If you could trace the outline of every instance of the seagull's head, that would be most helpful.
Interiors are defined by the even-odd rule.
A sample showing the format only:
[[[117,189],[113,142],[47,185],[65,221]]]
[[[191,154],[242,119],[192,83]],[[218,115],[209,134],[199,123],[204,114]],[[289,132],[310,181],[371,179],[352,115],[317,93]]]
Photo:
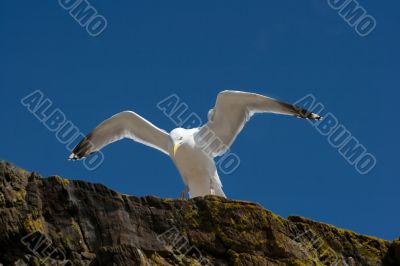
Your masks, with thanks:
[[[187,130],[183,128],[175,128],[170,132],[170,136],[172,141],[172,145],[173,155],[174,157],[178,149],[185,141],[188,137],[189,135]]]

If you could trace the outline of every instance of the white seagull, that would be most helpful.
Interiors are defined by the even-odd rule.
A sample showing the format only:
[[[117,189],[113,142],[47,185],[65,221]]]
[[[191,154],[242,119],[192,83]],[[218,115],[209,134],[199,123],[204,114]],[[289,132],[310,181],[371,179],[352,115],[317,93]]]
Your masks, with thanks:
[[[214,108],[208,112],[208,122],[199,128],[186,129],[182,128],[175,128],[169,133],[157,127],[136,113],[131,111],[120,112],[101,123],[75,147],[68,159],[77,160],[87,156],[111,143],[124,138],[128,138],[159,150],[172,158],[186,186],[185,192],[188,192],[191,198],[210,194],[225,197],[215,163],[214,158],[222,155],[226,152],[251,116],[256,113],[271,113],[288,115],[310,119],[321,119],[319,115],[293,105],[254,93],[227,90],[219,93]]]

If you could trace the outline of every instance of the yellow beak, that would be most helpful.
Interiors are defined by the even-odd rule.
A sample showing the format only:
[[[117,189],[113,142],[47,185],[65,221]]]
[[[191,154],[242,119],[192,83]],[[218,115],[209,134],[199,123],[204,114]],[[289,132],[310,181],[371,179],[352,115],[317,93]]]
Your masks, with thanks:
[[[179,144],[174,144],[173,149],[173,154],[174,158],[177,150],[178,150],[179,146]]]

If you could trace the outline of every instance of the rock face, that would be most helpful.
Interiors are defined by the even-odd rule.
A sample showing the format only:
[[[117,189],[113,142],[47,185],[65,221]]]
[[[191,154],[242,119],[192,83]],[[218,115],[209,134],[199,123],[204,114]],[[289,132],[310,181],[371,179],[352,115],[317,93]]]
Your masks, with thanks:
[[[34,172],[30,173],[1,160],[0,165],[0,265],[164,265],[350,265],[400,265],[400,241],[387,241],[358,234],[296,216],[284,219],[254,203],[230,200],[212,196],[188,200],[164,199],[149,196],[141,198],[119,194],[101,185],[78,181],[66,180],[56,176],[45,178]]]

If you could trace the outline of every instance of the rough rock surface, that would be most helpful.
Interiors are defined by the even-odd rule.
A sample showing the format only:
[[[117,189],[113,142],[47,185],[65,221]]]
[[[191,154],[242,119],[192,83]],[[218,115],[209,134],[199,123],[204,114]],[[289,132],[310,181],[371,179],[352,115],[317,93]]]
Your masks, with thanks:
[[[387,241],[358,234],[296,216],[285,219],[278,216],[258,205],[250,202],[236,201],[210,196],[188,200],[164,199],[150,196],[141,198],[119,194],[99,184],[66,180],[56,176],[45,178],[34,172],[30,173],[1,160],[0,165],[0,265],[164,265],[352,265],[400,265],[400,240]]]

